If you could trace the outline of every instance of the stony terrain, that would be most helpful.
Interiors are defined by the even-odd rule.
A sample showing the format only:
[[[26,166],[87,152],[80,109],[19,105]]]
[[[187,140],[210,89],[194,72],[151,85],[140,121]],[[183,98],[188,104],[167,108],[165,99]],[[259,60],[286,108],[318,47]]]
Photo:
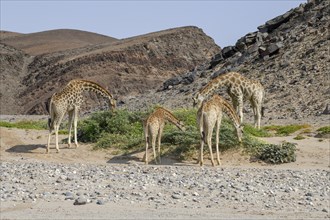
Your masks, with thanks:
[[[329,139],[320,140],[311,137],[301,141],[294,141],[293,137],[265,138],[264,140],[273,143],[288,141],[297,143],[297,162],[279,165],[269,165],[258,162],[251,162],[249,157],[239,152],[227,152],[221,155],[222,166],[213,168],[207,158],[205,167],[199,167],[195,161],[176,161],[170,158],[162,157],[162,165],[144,165],[142,159],[144,152],[140,151],[126,156],[114,155],[109,151],[92,151],[92,146],[83,144],[77,149],[69,149],[62,145],[60,154],[52,148],[50,154],[45,154],[45,144],[47,140],[48,131],[40,131],[0,128],[2,136],[0,146],[1,163],[0,168],[1,173],[0,182],[1,219],[140,219],[218,219],[222,218],[267,219],[281,218],[286,219],[325,219],[330,217],[329,198],[330,189],[329,180]],[[61,135],[61,139],[67,136]]]
[[[18,162],[2,162],[1,167],[1,202],[12,201],[16,203],[61,202],[68,201],[68,206],[75,210],[74,205],[87,205],[91,203],[101,205],[106,209],[110,208],[113,204],[125,206],[138,206],[156,210],[178,208],[185,209],[188,217],[197,218],[219,218],[221,210],[225,207],[238,213],[244,213],[248,215],[267,215],[275,212],[277,217],[323,218],[330,217],[329,211],[329,197],[330,189],[328,181],[330,176],[329,170],[284,170],[252,168],[200,168],[192,166],[147,166],[134,164],[130,165],[111,165],[66,164],[35,162]],[[176,214],[168,211],[169,216],[160,216],[164,218],[177,218]],[[205,216],[196,216],[194,213],[199,210],[205,212]],[[211,213],[207,213],[207,209],[213,209]],[[120,216],[121,211],[113,216]],[[216,213],[214,209],[220,209]],[[6,217],[6,211],[2,214]]]

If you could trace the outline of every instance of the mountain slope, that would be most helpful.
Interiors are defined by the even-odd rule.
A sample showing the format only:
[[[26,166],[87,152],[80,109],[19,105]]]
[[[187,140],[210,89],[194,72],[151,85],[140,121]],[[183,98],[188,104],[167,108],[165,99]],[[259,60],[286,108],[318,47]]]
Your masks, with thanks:
[[[162,87],[158,87],[158,92],[153,94],[128,98],[128,109],[138,109],[157,103],[171,108],[176,107],[192,106],[192,96],[210,80],[218,75],[231,71],[236,71],[249,78],[258,80],[264,85],[266,92],[264,104],[266,108],[266,116],[263,120],[264,123],[272,123],[272,120],[282,120],[286,123],[297,123],[307,117],[317,120],[324,120],[322,114],[329,103],[330,97],[329,75],[330,67],[329,47],[330,43],[328,31],[329,18],[329,1],[317,1],[304,4],[273,19],[258,27],[258,31],[249,33],[238,40],[235,46],[224,47],[221,52],[214,56],[207,65],[200,66],[193,71],[172,78],[164,82]],[[246,103],[245,110],[247,116],[252,116],[252,111]],[[223,88],[218,91],[229,99]]]
[[[98,44],[94,44],[67,50],[49,53],[43,53],[32,58],[26,69],[24,75],[20,81],[22,88],[18,93],[12,95],[15,101],[7,106],[17,105],[18,111],[2,111],[1,114],[47,114],[44,103],[54,92],[58,91],[72,79],[82,78],[94,81],[109,89],[118,99],[119,103],[124,97],[137,95],[159,87],[163,81],[173,76],[184,73],[198,65],[204,63],[221,50],[211,38],[206,35],[202,30],[196,27],[182,27],[148,34],[131,38]],[[88,99],[83,111],[89,111],[92,107],[99,103],[98,99],[92,95],[92,99]],[[2,82],[6,84],[7,80]]]
[[[90,32],[82,31],[78,30],[64,29],[59,29],[57,30],[52,30],[40,32],[29,34],[25,34],[12,37],[8,37],[2,40],[2,43],[12,46],[18,49],[22,50],[26,53],[32,55],[38,55],[46,53],[51,53],[71,49],[83,47],[89,45],[99,44],[103,43],[116,41],[116,39],[111,37]]]

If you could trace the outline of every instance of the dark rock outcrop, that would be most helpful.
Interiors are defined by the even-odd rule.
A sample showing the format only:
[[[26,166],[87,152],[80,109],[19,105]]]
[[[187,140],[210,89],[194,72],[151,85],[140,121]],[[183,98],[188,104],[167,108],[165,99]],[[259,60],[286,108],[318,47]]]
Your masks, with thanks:
[[[237,40],[236,45],[225,47],[211,59],[207,69],[197,72],[196,77],[192,83],[188,84],[182,79],[185,74],[176,77],[175,86],[174,83],[170,89],[166,89],[154,95],[143,97],[150,103],[156,103],[170,107],[192,106],[192,96],[212,78],[230,71],[236,71],[249,78],[259,80],[264,86],[266,91],[264,105],[267,110],[267,116],[264,121],[277,119],[284,120],[289,119],[297,121],[311,116],[316,119],[322,115],[330,99],[330,93],[328,80],[330,71],[329,64],[329,52],[330,38],[328,32],[328,26],[330,18],[329,11],[329,1],[310,1],[290,11],[271,20],[260,26],[258,31],[249,33]],[[132,106],[136,108],[143,107],[144,102],[138,97],[139,104],[132,102]],[[224,90],[219,88],[220,93],[229,99]],[[159,97],[175,97],[167,100]],[[251,111],[246,104],[245,111]]]

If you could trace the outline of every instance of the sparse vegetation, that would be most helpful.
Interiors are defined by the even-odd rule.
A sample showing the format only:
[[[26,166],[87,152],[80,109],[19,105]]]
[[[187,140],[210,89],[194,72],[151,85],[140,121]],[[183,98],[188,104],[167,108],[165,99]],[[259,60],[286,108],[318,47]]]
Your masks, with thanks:
[[[142,120],[152,111],[140,112],[130,112],[126,110],[118,110],[114,112],[100,112],[92,114],[90,117],[80,122],[78,135],[79,141],[86,142],[95,142],[95,149],[104,148],[115,148],[117,153],[127,153],[139,150],[144,151],[144,142]],[[184,160],[197,158],[200,141],[200,135],[196,123],[196,109],[179,109],[173,112],[177,117],[185,123],[186,131],[181,131],[171,124],[166,124],[162,138],[162,146],[161,150],[163,155],[172,156],[177,159]],[[234,127],[230,121],[224,118],[221,126],[220,135],[220,150],[223,151],[234,148],[243,147],[250,155],[260,155],[263,149],[270,146],[252,136],[271,136],[265,129],[258,130],[249,125],[245,126],[245,130],[242,143],[239,143],[236,136]],[[205,146],[205,153],[208,153],[208,148]],[[213,137],[213,143],[215,143],[215,137]],[[272,160],[276,161],[279,159],[275,158]],[[262,159],[267,157],[258,157]],[[266,159],[269,160],[271,155]],[[276,149],[280,150],[282,148],[276,148]]]
[[[275,135],[282,136],[287,136],[301,129],[306,129],[310,128],[310,125],[305,124],[301,125],[296,124],[294,125],[275,125],[265,126],[264,129],[268,131],[272,131],[276,132]]]
[[[305,137],[301,135],[297,135],[297,136],[292,139],[298,140],[302,140],[306,138]]]
[[[116,154],[123,153],[129,153],[138,150],[144,151],[144,142],[142,122],[153,109],[151,107],[148,111],[140,112],[132,112],[125,110],[118,110],[114,112],[107,111],[94,113],[89,117],[79,122],[78,129],[78,139],[82,142],[96,143],[94,149],[103,149],[112,148]],[[258,130],[252,126],[247,124],[244,127],[244,134],[242,143],[239,143],[237,139],[235,129],[231,122],[225,116],[220,129],[220,151],[236,148],[243,147],[247,153],[260,159],[272,163],[281,163],[281,161],[288,162],[293,161],[294,150],[289,143],[283,146],[266,144],[254,137],[266,137],[271,136],[269,131],[273,130],[279,135],[288,135],[300,129],[309,128],[309,125],[268,126]],[[186,128],[185,132],[181,131],[171,124],[166,124],[162,138],[162,154],[175,157],[175,159],[185,160],[190,159],[197,158],[200,144],[200,135],[196,123],[196,119],[197,109],[179,109],[173,112],[178,118],[184,122]],[[0,126],[4,127],[26,129],[33,129],[42,130],[47,129],[47,121],[22,121],[13,123],[0,121]],[[330,132],[329,126],[318,129],[319,132],[324,133]],[[58,131],[61,134],[68,134],[68,129]],[[300,140],[305,137],[298,135],[295,139]],[[66,128],[68,123],[63,123],[61,128]],[[208,148],[204,147],[205,153],[208,154]],[[67,143],[67,139],[63,139],[63,143]],[[215,143],[215,133],[212,142]]]
[[[26,120],[22,121],[14,122],[0,121],[0,127],[16,128],[23,129],[29,129],[42,130],[47,129],[47,122],[45,121],[25,121]]]
[[[316,130],[319,132],[319,133],[323,135],[323,134],[327,134],[330,133],[330,126],[326,126],[322,127]]]
[[[39,121],[41,120],[35,121],[30,121],[24,120],[22,121],[14,122],[0,121],[0,127],[15,128],[22,129],[26,129],[43,130],[47,129],[48,131],[48,126],[47,121]],[[68,134],[68,130],[66,130],[62,129],[64,130],[59,130],[59,134]],[[69,126],[66,124],[68,123],[63,123],[61,127],[62,128]]]
[[[267,130],[263,128],[259,129],[256,128],[251,125],[247,124],[245,124],[244,127],[244,133],[247,133],[252,135],[256,137],[270,137],[271,135]]]

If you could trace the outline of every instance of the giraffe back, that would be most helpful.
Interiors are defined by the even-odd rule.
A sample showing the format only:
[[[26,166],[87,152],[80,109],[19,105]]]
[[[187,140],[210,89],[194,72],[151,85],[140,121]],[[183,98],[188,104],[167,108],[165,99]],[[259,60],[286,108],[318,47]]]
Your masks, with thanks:
[[[147,125],[152,123],[156,123],[156,122],[160,124],[165,123],[165,121],[168,121],[178,127],[179,129],[184,131],[185,130],[184,125],[181,121],[176,118],[170,111],[162,107],[157,107],[157,109],[152,113],[149,116],[144,122],[144,126],[148,126]]]
[[[72,105],[79,106],[83,103],[83,98],[82,94],[84,91],[93,92],[102,96],[106,98],[109,102],[110,107],[113,109],[116,107],[116,102],[113,97],[108,91],[98,84],[94,82],[86,80],[82,80],[78,79],[80,80],[72,80],[59,92],[53,95],[51,99],[51,102],[55,102],[59,104],[56,105],[65,105],[65,108],[67,108],[66,104],[67,105]]]
[[[223,86],[229,87],[229,93],[233,93],[235,95],[241,94],[246,97],[251,97],[261,99],[264,95],[264,89],[260,82],[256,80],[252,80],[247,78],[236,72],[230,72],[218,76],[210,81],[207,85],[198,91],[194,97],[194,106],[201,102],[210,95],[215,93],[215,90]]]

